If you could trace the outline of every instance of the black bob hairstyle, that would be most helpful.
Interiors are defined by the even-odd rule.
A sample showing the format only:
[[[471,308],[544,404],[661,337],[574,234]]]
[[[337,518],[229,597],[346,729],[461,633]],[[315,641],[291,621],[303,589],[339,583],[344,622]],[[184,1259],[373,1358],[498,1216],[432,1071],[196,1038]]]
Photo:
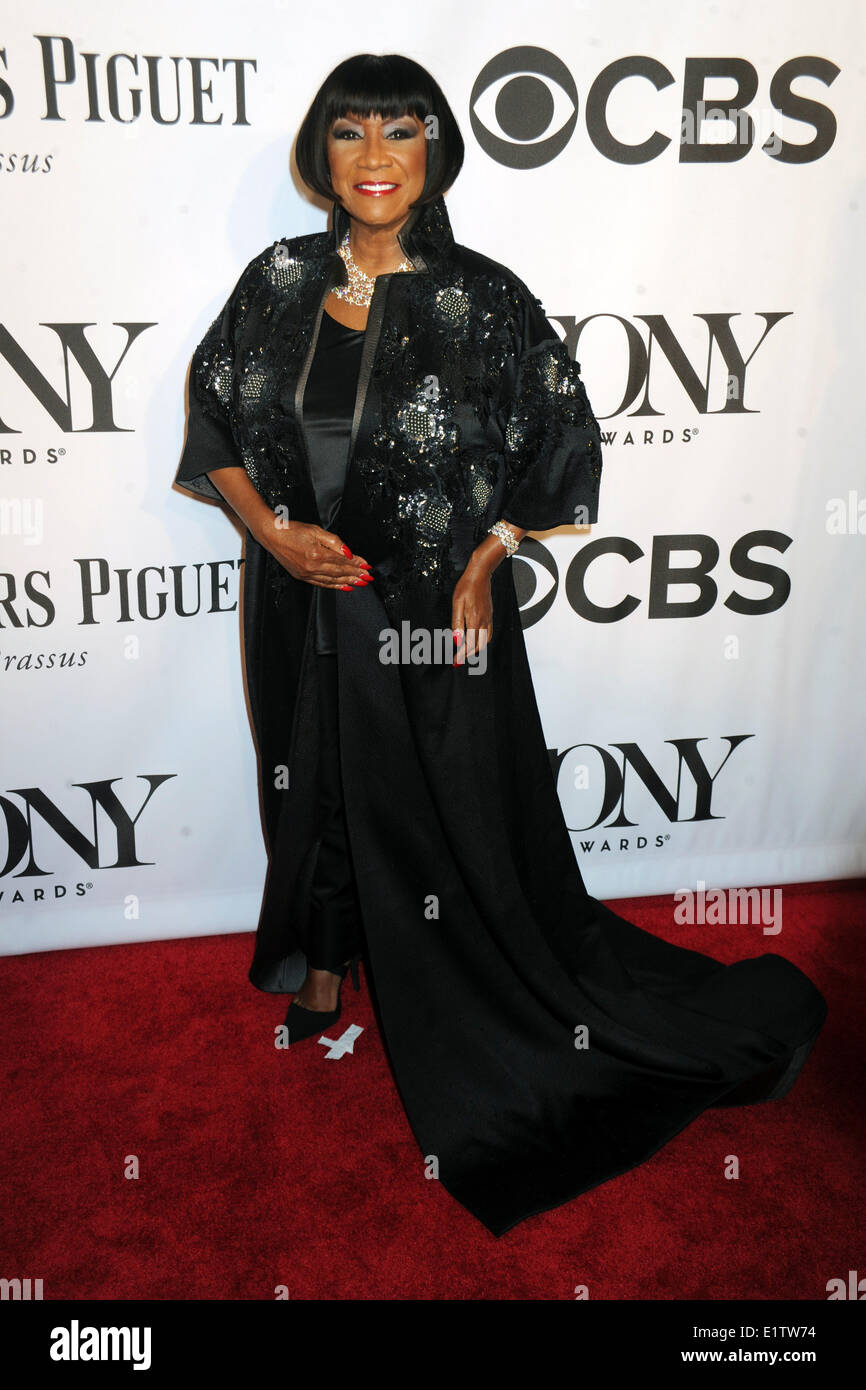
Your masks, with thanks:
[[[296,160],[299,173],[305,184],[331,202],[337,201],[331,183],[327,149],[327,138],[332,122],[341,117],[375,115],[387,120],[410,114],[417,116],[423,123],[429,115],[437,118],[436,138],[427,137],[426,178],[418,204],[430,203],[454,182],[462,166],[464,155],[464,143],[454,116],[441,89],[429,72],[413,60],[398,54],[357,54],[341,62],[322,83],[299,129],[296,144]]]

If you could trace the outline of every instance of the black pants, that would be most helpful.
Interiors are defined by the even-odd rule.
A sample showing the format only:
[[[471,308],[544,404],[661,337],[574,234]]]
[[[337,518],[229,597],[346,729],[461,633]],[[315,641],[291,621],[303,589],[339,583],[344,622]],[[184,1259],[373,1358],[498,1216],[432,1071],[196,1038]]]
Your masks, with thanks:
[[[339,757],[337,659],[335,653],[315,656],[319,666],[321,695],[319,724],[321,753],[319,795],[322,814],[322,836],[313,876],[310,916],[303,948],[310,968],[334,971],[364,947],[362,918],[351,860],[343,798]]]

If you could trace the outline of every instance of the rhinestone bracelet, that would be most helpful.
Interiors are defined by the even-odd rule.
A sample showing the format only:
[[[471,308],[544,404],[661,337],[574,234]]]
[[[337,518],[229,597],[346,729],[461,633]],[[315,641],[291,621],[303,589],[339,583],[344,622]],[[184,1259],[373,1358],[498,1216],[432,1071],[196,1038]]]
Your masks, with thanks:
[[[488,534],[495,534],[505,548],[510,559],[517,550],[520,543],[516,538],[514,534],[505,522],[499,521],[489,528]]]

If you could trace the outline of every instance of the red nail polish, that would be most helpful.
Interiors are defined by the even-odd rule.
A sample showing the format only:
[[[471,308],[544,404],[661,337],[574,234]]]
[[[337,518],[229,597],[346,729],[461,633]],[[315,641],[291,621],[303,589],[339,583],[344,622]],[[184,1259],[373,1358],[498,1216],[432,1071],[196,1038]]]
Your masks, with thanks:
[[[340,590],[346,591],[351,590],[352,586],[350,585],[343,585],[339,587],[342,589]]]
[[[343,554],[348,558],[353,558],[353,554],[347,546],[343,542],[341,547]]]

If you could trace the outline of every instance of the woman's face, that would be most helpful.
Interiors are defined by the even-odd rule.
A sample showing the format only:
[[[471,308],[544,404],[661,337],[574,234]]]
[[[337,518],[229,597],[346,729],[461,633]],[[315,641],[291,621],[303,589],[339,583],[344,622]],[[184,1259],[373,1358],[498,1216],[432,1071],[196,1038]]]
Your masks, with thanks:
[[[333,122],[328,135],[327,149],[332,183],[335,196],[352,218],[374,227],[392,227],[396,232],[405,220],[411,204],[420,196],[425,182],[427,146],[424,123],[413,114],[386,119],[373,115],[362,118],[356,115],[340,117]]]

